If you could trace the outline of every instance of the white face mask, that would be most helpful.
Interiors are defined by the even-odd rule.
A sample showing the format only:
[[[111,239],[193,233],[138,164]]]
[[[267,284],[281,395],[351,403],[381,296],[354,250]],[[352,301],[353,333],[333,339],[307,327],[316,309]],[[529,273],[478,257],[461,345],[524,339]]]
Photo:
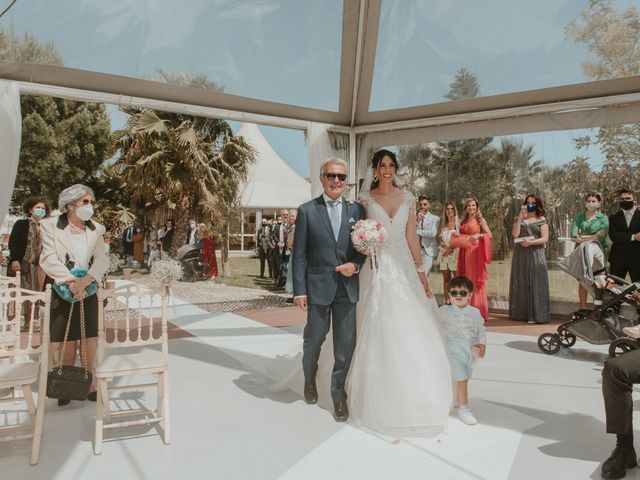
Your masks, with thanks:
[[[600,209],[600,204],[597,202],[588,202],[585,204],[585,208],[588,210],[592,210],[590,211],[597,210],[599,207]]]
[[[94,210],[92,205],[90,204],[86,204],[76,208],[76,214],[81,220],[86,221],[90,220],[94,213]]]

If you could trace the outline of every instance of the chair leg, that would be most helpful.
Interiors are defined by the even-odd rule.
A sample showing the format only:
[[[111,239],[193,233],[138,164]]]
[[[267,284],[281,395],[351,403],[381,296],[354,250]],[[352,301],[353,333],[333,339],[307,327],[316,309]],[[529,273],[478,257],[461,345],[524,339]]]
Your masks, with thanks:
[[[104,424],[104,409],[103,405],[104,399],[100,385],[102,381],[100,378],[97,382],[97,391],[96,412],[96,416],[94,436],[94,454],[99,456],[102,452],[103,426]]]
[[[27,405],[28,411],[32,421],[35,423],[36,407],[33,399],[33,395],[31,389],[29,385],[22,385],[21,387],[24,400]]]
[[[104,415],[104,420],[107,424],[112,422],[111,411],[109,401],[108,385],[109,379],[105,378],[98,379],[97,385],[98,395],[102,396],[102,404]]]
[[[163,442],[168,445],[171,441],[170,432],[170,419],[169,396],[169,384],[168,371],[166,370],[159,375],[159,382],[158,389],[162,384],[162,408],[163,420],[161,423],[163,430]]]
[[[31,465],[36,465],[39,461],[39,455],[43,434],[43,425],[45,409],[45,397],[44,389],[41,389],[38,393],[38,397],[37,408],[35,416],[31,456],[30,461]],[[33,401],[30,388],[27,394]]]

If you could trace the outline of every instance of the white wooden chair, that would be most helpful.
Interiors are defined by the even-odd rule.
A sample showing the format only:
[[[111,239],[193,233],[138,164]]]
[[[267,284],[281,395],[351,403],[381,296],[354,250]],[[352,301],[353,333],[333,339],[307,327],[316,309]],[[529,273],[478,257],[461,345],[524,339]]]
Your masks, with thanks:
[[[165,445],[170,443],[168,361],[167,308],[168,294],[166,288],[159,294],[138,285],[133,284],[113,289],[99,291],[99,316],[97,362],[95,377],[97,385],[97,405],[94,444],[94,454],[102,453],[103,431],[109,429],[142,425],[159,424]],[[110,401],[119,406],[128,402],[118,402],[118,398],[109,397],[111,392],[138,390],[155,386],[157,390],[155,409],[123,409],[113,410]],[[153,381],[145,383],[131,383],[115,385],[113,381],[122,377],[147,374],[153,376]],[[117,420],[129,416],[144,417],[134,420]],[[143,347],[160,345],[160,349],[147,349]],[[131,347],[142,347],[135,349],[135,353],[131,353]]]
[[[0,427],[1,442],[6,442],[32,438],[32,448],[30,462],[33,466],[38,463],[43,429],[43,421],[45,405],[48,364],[50,305],[51,299],[51,287],[47,286],[46,292],[37,292],[15,287],[4,287],[0,289],[0,389],[12,389],[12,395],[0,399],[0,403],[13,403],[12,409],[3,409],[5,419],[11,418],[8,412],[20,413],[15,408],[16,402],[24,401],[32,423],[20,423],[18,414],[16,424],[7,423]],[[31,303],[29,330],[20,335],[20,321],[25,303]],[[37,327],[33,318],[39,301],[44,304],[44,316]],[[34,401],[31,384],[38,382],[37,406]],[[25,430],[31,430],[31,434],[19,434]],[[21,397],[16,395],[16,391],[22,391]],[[13,308],[13,315],[8,314]]]

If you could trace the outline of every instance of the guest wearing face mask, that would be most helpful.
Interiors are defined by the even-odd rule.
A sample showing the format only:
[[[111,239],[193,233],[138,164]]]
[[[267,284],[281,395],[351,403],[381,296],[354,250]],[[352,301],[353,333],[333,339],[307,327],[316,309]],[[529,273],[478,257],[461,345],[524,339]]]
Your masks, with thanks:
[[[190,222],[188,231],[187,232],[187,238],[188,244],[194,247],[199,247],[198,243],[199,243],[197,228],[197,223],[193,218]]]
[[[577,244],[592,241],[597,241],[605,256],[607,249],[607,236],[609,232],[609,220],[605,214],[601,212],[602,198],[600,194],[596,192],[589,192],[585,198],[585,210],[577,214],[573,221],[571,229],[571,240]],[[580,308],[587,309],[587,290],[579,283],[578,288]]]
[[[632,282],[640,279],[640,214],[636,207],[636,195],[632,190],[622,189],[618,193],[618,199],[621,210],[609,217],[609,236],[612,242],[609,258],[611,274],[623,278],[629,273]]]
[[[515,220],[512,229],[512,235],[514,239],[514,250],[511,267],[509,298],[509,316],[512,320],[525,321],[532,324],[537,323],[548,323],[550,319],[550,307],[548,273],[545,255],[545,248],[549,238],[549,227],[546,219],[542,200],[534,194],[529,194],[525,199],[519,214]]]
[[[44,197],[30,197],[23,203],[23,210],[28,218],[15,221],[8,242],[10,254],[7,270],[8,276],[14,276],[20,271],[21,287],[31,290],[41,291],[44,283],[44,273],[38,264],[42,247],[40,229],[40,221],[50,214],[51,207],[49,201]],[[30,315],[31,302],[25,302],[25,323],[22,328],[28,331]]]
[[[86,287],[94,281],[101,282],[109,266],[109,260],[105,253],[104,226],[92,220],[95,197],[92,189],[84,185],[77,184],[67,188],[60,193],[58,203],[61,214],[57,217],[49,218],[41,222],[41,233],[43,249],[40,258],[40,265],[46,274],[46,283],[67,284],[77,303],[82,303],[84,311],[87,360],[87,368],[93,373],[97,342],[98,310],[97,294],[87,296]],[[63,342],[72,305],[53,290],[52,294],[50,324],[50,334],[51,342]],[[68,338],[62,364],[74,366],[77,352],[81,347],[81,307],[75,304],[70,321]],[[72,268],[86,271],[85,277],[77,277],[70,272]],[[59,398],[58,405],[66,405],[71,400]],[[96,401],[96,394],[94,389],[89,395],[89,400]]]

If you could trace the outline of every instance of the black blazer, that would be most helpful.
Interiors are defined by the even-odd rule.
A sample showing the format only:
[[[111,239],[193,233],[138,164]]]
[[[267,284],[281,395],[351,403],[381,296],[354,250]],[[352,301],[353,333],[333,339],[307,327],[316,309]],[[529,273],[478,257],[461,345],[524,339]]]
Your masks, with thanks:
[[[310,304],[329,305],[333,303],[337,290],[339,274],[335,271],[335,267],[348,262],[354,262],[360,269],[367,258],[354,249],[350,235],[353,225],[359,220],[365,218],[365,210],[361,204],[343,201],[340,229],[337,242],[334,236],[324,198],[320,196],[300,206],[296,221],[295,238],[292,255],[292,267],[294,296],[307,296]],[[342,277],[349,299],[353,303],[357,302],[359,293],[358,274],[350,277]]]
[[[171,248],[172,244],[173,236],[173,228],[169,229],[171,230],[166,231],[164,236],[160,239],[162,246],[163,251],[167,251]]]
[[[609,217],[609,236],[612,242],[609,258],[609,262],[640,263],[640,241],[632,241],[631,238],[633,234],[640,232],[640,210],[636,209],[632,218],[629,226],[627,226],[624,212],[620,211],[614,214]]]
[[[29,230],[29,219],[19,219],[14,223],[9,239],[8,246],[10,251],[9,264],[13,261],[22,262],[26,249]]]

